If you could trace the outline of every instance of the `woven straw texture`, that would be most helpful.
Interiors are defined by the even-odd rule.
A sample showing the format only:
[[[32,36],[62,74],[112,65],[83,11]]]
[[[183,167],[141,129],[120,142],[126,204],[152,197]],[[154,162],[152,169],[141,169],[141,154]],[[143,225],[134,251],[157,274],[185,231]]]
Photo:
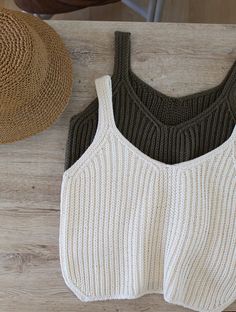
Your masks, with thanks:
[[[24,13],[0,9],[0,43],[1,47],[0,54],[0,143],[6,143],[16,141],[40,132],[51,125],[64,109],[68,102],[72,87],[72,68],[71,61],[63,43],[59,36],[53,29],[44,22],[37,18]]]

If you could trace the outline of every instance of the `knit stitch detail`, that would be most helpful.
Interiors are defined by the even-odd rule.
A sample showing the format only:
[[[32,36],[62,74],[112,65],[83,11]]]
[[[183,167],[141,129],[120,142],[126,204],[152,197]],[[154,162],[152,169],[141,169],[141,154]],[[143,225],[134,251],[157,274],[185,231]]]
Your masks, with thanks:
[[[118,129],[129,141],[144,153],[152,158],[168,164],[175,164],[196,158],[216,148],[230,137],[236,121],[236,62],[231,68],[221,84],[211,89],[178,98],[168,96],[154,89],[135,75],[130,67],[130,33],[115,32],[115,52],[114,73],[112,78],[113,86],[113,104],[115,120]],[[75,116],[69,130],[65,170],[74,164],[86,150],[93,140],[96,131],[98,116],[97,99],[86,110],[90,114],[85,116],[83,112]]]
[[[109,76],[105,76],[95,81],[99,100],[99,109],[98,130],[95,135],[94,141],[78,161],[64,173],[61,196],[60,245],[60,257],[63,276],[68,287],[83,301],[134,298],[150,293],[163,293],[166,301],[204,312],[220,312],[236,299],[236,189],[234,149],[236,142],[236,127],[228,140],[207,154],[195,159],[175,165],[169,165],[153,159],[144,154],[125,138],[116,126],[113,111],[111,81]]]

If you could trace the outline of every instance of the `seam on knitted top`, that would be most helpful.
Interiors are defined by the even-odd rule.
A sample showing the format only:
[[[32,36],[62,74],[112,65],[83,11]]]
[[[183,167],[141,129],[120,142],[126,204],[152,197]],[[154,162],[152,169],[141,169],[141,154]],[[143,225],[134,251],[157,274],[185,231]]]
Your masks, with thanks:
[[[235,170],[236,172],[236,142],[234,141],[232,141],[232,153],[233,159]],[[235,177],[236,179],[236,174]]]

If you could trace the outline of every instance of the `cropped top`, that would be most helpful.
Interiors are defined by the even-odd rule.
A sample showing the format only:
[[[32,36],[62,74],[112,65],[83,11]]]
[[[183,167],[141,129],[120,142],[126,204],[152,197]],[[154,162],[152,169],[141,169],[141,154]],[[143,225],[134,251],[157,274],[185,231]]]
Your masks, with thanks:
[[[131,69],[130,62],[130,33],[115,32],[115,59],[114,73],[112,77],[114,113],[116,124],[121,133],[134,145],[145,154],[157,160],[170,164],[180,163],[200,156],[212,150],[221,144],[231,135],[236,119],[236,61],[232,66],[225,78],[218,86],[205,91],[181,97],[170,97],[152,88],[136,76]],[[98,110],[97,100],[95,100],[82,112],[76,115],[71,119],[66,152],[66,159],[65,168],[67,169],[76,162],[92,142],[97,128]]]
[[[207,153],[191,160],[172,165],[156,160],[145,154],[124,137],[116,125],[113,110],[111,77],[105,76],[96,80],[96,85],[99,103],[99,111],[98,126],[93,142],[81,157],[64,173],[61,194],[60,245],[60,256],[62,272],[67,285],[81,300],[86,301],[127,298],[136,298],[149,293],[162,293],[166,301],[184,306],[199,311],[219,312],[236,300],[236,143],[236,126],[227,141]]]

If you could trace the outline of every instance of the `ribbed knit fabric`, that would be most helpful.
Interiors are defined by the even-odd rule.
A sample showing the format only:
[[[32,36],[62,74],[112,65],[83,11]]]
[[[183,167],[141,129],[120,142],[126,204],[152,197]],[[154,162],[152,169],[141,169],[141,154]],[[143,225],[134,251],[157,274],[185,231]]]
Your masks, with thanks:
[[[65,281],[69,288],[83,301],[103,300],[118,298],[135,298],[150,293],[163,293],[166,301],[184,306],[199,311],[220,312],[236,299],[236,126],[228,140],[212,151],[195,159],[175,165],[169,165],[153,159],[147,156],[128,141],[116,127],[113,112],[111,81],[109,75],[96,80],[99,103],[99,117],[98,128],[93,142],[77,162],[64,173],[61,196],[60,251],[61,266]]]
[[[144,153],[154,159],[170,164],[178,163],[198,157],[210,151],[220,145],[231,135],[236,119],[236,61],[222,83],[216,87],[208,90],[187,96],[176,98],[167,96],[149,86],[135,75],[130,68],[130,33],[115,32],[115,65],[112,79],[114,87],[113,92],[114,113],[116,124],[121,133],[134,145]],[[85,110],[71,119],[66,152],[65,168],[67,169],[76,162],[92,142],[96,131],[98,110],[97,99]]]

